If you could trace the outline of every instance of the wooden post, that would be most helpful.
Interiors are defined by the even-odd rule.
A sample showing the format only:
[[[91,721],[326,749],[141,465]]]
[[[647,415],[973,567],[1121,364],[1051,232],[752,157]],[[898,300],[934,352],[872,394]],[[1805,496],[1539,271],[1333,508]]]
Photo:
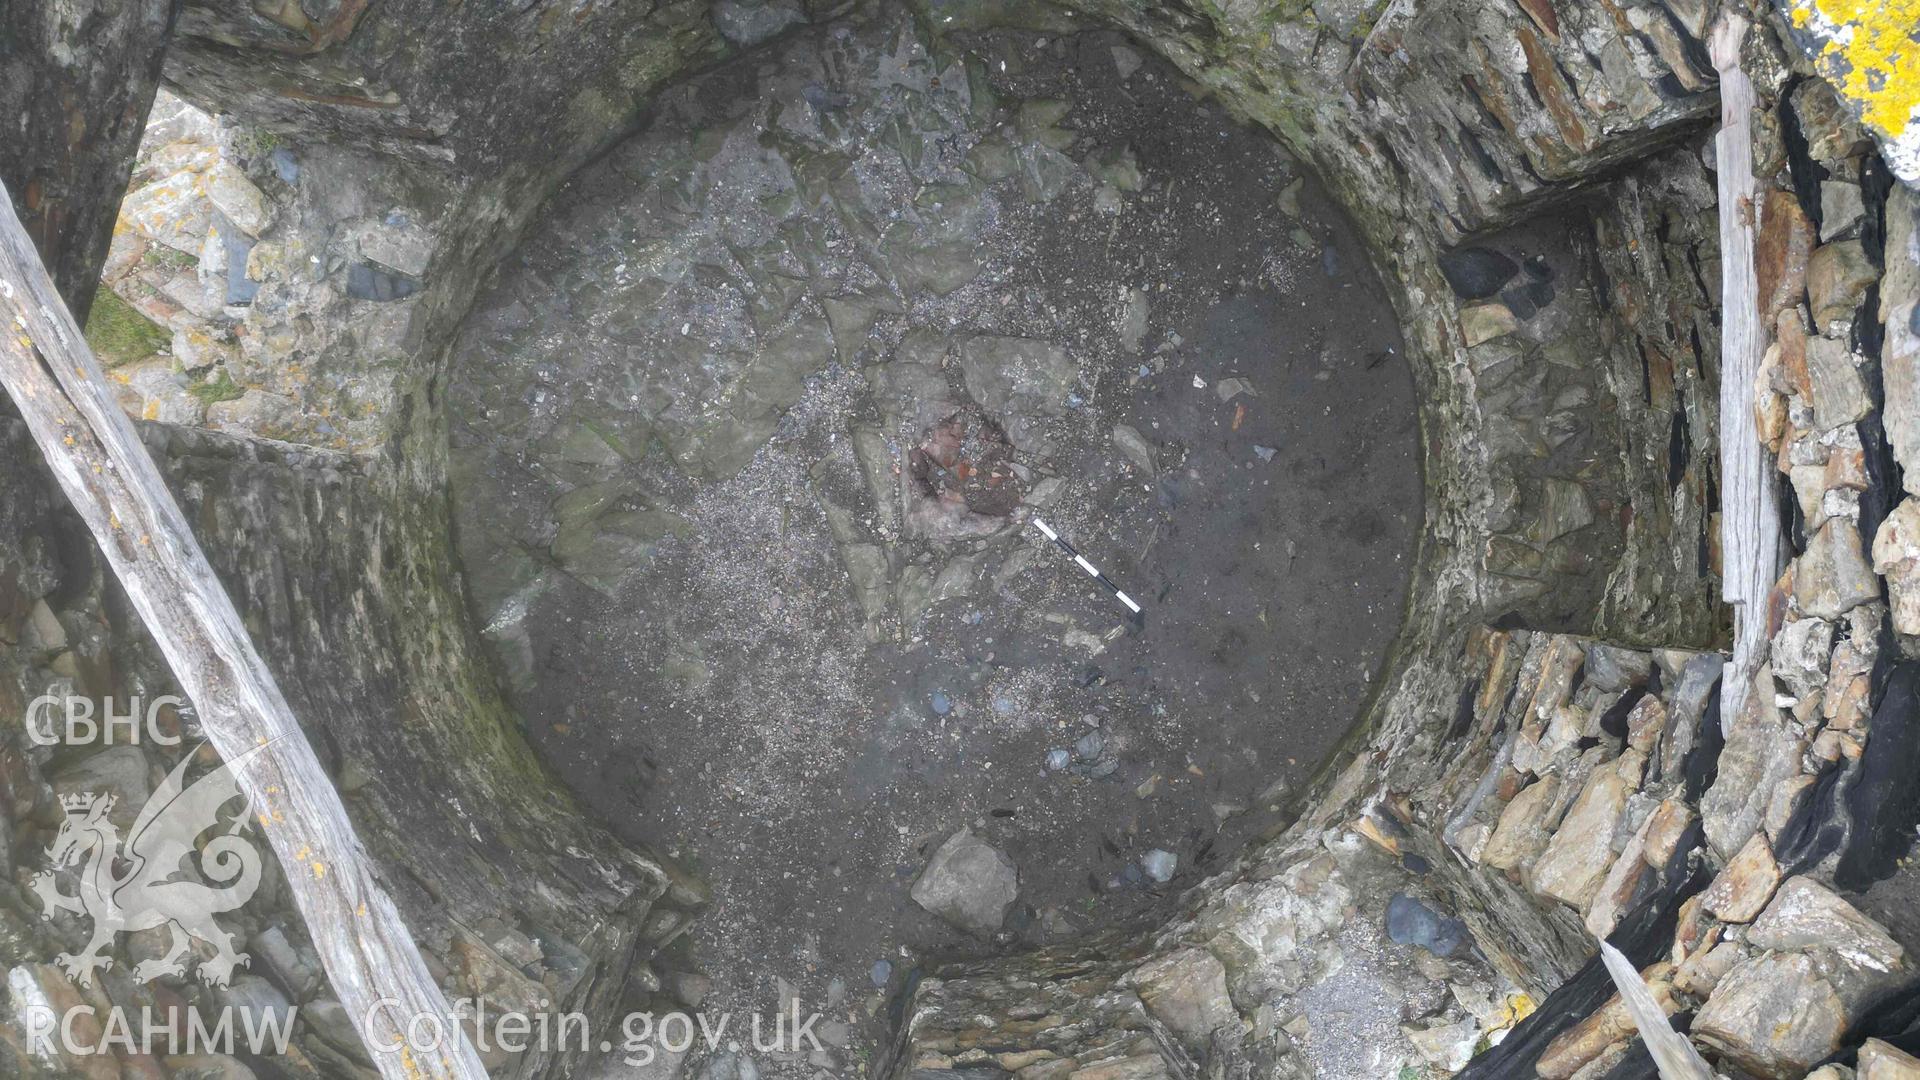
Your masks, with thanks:
[[[0,190],[0,375],[55,476],[86,523],[200,717],[211,742],[229,762],[270,741],[235,776],[281,865],[337,997],[348,1010],[381,1074],[391,1080],[483,1080],[485,1072],[460,1030],[404,922],[379,882],[333,787],[145,447],[46,272],[4,186]],[[437,1018],[445,1036],[437,1050],[406,1046],[408,1024],[423,1015]],[[431,1042],[433,1028],[422,1021],[418,1041]]]
[[[1761,326],[1754,255],[1758,204],[1753,173],[1751,120],[1755,103],[1752,84],[1740,66],[1740,48],[1748,27],[1745,18],[1728,10],[1710,31],[1710,55],[1720,77],[1722,120],[1715,142],[1722,276],[1722,337],[1719,397],[1720,501],[1723,599],[1733,607],[1734,650],[1721,685],[1721,721],[1724,729],[1733,723],[1751,691],[1753,679],[1769,650],[1766,600],[1778,573],[1781,539],[1772,460],[1760,441],[1754,418],[1755,383],[1766,345],[1766,328]]]

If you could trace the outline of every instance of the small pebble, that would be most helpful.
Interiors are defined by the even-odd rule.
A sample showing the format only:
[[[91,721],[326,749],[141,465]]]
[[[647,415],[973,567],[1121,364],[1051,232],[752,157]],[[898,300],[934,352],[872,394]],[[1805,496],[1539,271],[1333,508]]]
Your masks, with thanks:
[[[949,714],[952,708],[951,698],[944,691],[934,691],[930,698],[930,705],[936,715],[944,716]]]
[[[1104,739],[1100,732],[1094,731],[1082,736],[1075,744],[1074,751],[1082,760],[1091,760],[1098,757],[1104,746]]]
[[[1259,458],[1264,462],[1271,462],[1277,452],[1277,448],[1255,445],[1253,450]]]
[[[875,987],[884,988],[890,980],[892,971],[892,964],[887,959],[879,959],[873,965],[870,972],[870,980]]]
[[[1067,768],[1071,760],[1070,752],[1066,749],[1056,748],[1049,751],[1046,756],[1046,766],[1049,771],[1060,771]]]

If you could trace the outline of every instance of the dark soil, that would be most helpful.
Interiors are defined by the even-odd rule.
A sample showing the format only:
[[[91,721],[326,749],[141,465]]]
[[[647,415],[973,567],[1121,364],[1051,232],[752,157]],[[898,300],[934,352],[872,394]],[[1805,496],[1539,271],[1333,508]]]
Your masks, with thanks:
[[[928,951],[992,951],[1132,918],[1225,863],[1349,730],[1399,620],[1421,510],[1415,407],[1392,313],[1351,230],[1314,183],[1268,139],[1188,93],[1177,74],[1113,34],[992,33],[949,42],[936,66],[893,26],[816,30],[670,94],[654,127],[566,189],[468,321],[453,392],[457,515],[482,621],[498,632],[535,745],[622,834],[682,858],[714,883],[715,905],[676,958],[715,977],[711,1008],[771,1009],[779,978],[809,1002],[864,1023],[877,1005],[873,964],[888,959],[896,982]],[[681,281],[627,301],[572,267],[640,265],[689,228],[725,234],[731,186],[763,183],[754,139],[728,143],[693,168],[702,203],[658,229],[635,164],[781,123],[758,105],[823,84],[855,103],[822,121],[855,164],[832,208],[788,216],[779,233],[821,245],[789,262],[799,319],[833,296],[893,285],[865,268],[861,213],[928,203],[941,175],[982,208],[966,228],[982,269],[952,293],[907,289],[855,349],[812,369],[750,462],[728,476],[694,469],[699,452],[659,434],[648,453],[587,465],[536,436],[571,417],[610,407],[662,364],[701,365],[672,351],[720,315],[696,288],[727,289],[743,271],[696,254]],[[1019,865],[1022,895],[998,941],[968,940],[912,904],[907,892],[933,846],[968,824]],[[546,555],[558,497],[615,482],[623,508],[685,522],[650,539],[611,584]],[[959,356],[979,332],[1053,342],[1073,356],[1077,378],[1063,400],[995,412],[969,400]],[[855,443],[877,430],[917,486],[914,498],[964,502],[966,536],[917,535],[890,512]],[[993,131],[1017,146],[1052,146],[1075,170],[1056,192],[1030,168],[989,183],[951,167]],[[936,374],[925,417],[877,402],[873,380],[923,354]],[[971,58],[976,83],[965,127],[928,122],[926,101]],[[1027,523],[1036,512],[1146,609],[1139,620]],[[637,303],[665,329],[640,345],[616,343],[604,327],[631,316]],[[1147,881],[1138,859],[1156,847],[1179,856],[1172,882]],[[868,1053],[858,1033],[833,1068],[854,1076]],[[1151,462],[1116,446],[1116,424],[1138,431]],[[1129,289],[1146,298],[1144,334],[1127,320]],[[919,78],[891,81],[879,56],[898,56]],[[761,1072],[813,1073],[797,1061],[760,1063]],[[1067,103],[1057,121],[1029,103]],[[862,607],[863,581],[885,602]]]

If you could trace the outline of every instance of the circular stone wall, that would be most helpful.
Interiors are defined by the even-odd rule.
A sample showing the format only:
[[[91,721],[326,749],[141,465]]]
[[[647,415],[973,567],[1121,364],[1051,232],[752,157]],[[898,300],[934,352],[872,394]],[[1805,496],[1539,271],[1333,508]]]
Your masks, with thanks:
[[[1208,864],[1196,837],[1169,850],[1186,892],[1158,923],[1123,920],[1153,894],[1126,882],[1147,844],[1168,842],[1126,822],[1199,816],[1177,746],[1274,749],[1216,711],[1151,722],[1090,709],[1102,735],[1075,761],[1077,718],[1014,698],[996,711],[995,679],[1102,669],[1080,690],[1175,695],[1232,596],[1191,586],[1220,503],[1253,505],[1205,454],[1231,455],[1277,397],[1261,374],[1209,353],[1185,282],[1145,271],[1212,264],[1217,282],[1259,279],[1226,253],[1289,250],[1303,316],[1337,319],[1310,186],[1292,211],[1278,165],[1226,156],[1226,176],[1254,186],[1261,210],[1209,222],[1184,186],[1216,166],[1210,126],[1187,108],[1160,147],[1126,139],[1135,191],[1098,114],[1146,104],[1150,65],[1108,39],[918,50],[973,19],[1077,17],[1051,7],[938,0],[920,33],[813,35],[655,105],[655,91],[808,19],[879,4],[666,0],[638,18],[622,5],[347,5],[325,17],[190,0],[167,48],[166,79],[200,103],[260,127],[230,150],[278,210],[242,265],[166,276],[166,291],[259,287],[250,306],[224,309],[239,347],[215,370],[240,399],[198,405],[236,440],[149,429],[450,995],[556,990],[598,1017],[624,1006],[696,1003],[706,990],[684,956],[659,955],[707,897],[672,863],[625,852],[580,818],[471,659],[465,581],[448,555],[445,463],[451,420],[461,529],[477,610],[573,787],[632,836],[677,835],[723,889],[723,918],[698,939],[734,1010],[772,979],[843,1018],[875,1017],[900,1034],[881,1057],[806,1063],[872,1075],[1326,1075],[1328,1050],[1440,1062],[1490,1042],[1518,1016],[1475,978],[1451,983],[1453,1005],[1370,985],[1350,945],[1393,932],[1393,912],[1455,910],[1509,984],[1544,1000],[1469,1076],[1643,1072],[1628,1042],[1591,1038],[1608,991],[1593,926],[1695,1012],[1690,1031],[1723,1067],[1794,1076],[1874,1032],[1797,1004],[1842,988],[1852,1009],[1879,993],[1877,927],[1911,938],[1900,886],[1913,808],[1881,789],[1911,773],[1913,559],[1864,568],[1909,523],[1899,478],[1920,475],[1901,403],[1914,401],[1915,201],[1874,154],[1850,60],[1883,25],[1756,26],[1740,51],[1779,361],[1752,417],[1791,485],[1781,631],[1744,707],[1720,716],[1718,98],[1701,3],[1201,5],[1073,0],[1070,7],[1153,49],[1311,162],[1355,217],[1386,275],[1405,332],[1425,440],[1425,536],[1389,675],[1286,829]],[[1087,923],[1061,947],[893,966],[893,988],[860,996],[860,964],[904,942],[953,949],[961,940],[905,903],[908,878],[959,822],[1015,855],[1036,901],[1003,926],[1008,947]],[[0,662],[105,665],[100,574],[87,589],[43,573],[35,482],[0,547],[25,540]],[[571,229],[547,217],[461,345],[445,348],[477,286],[560,184],[650,114],[683,158],[591,167],[567,199],[625,169],[612,212]],[[1041,544],[1024,571],[997,581],[1035,504],[1148,603],[1147,623],[1106,643],[1106,599]],[[1755,932],[1700,913],[1702,891],[1822,901],[1852,929],[1788,958]],[[745,123],[769,169],[751,236],[688,228],[743,159],[726,130]],[[1554,271],[1553,308],[1460,282],[1456,259],[1481,246]],[[838,729],[790,705],[837,693],[817,674],[874,631],[861,658],[869,696]],[[1142,360],[1072,331],[1147,298],[1146,376],[1120,398]],[[967,348],[1072,375],[1040,386],[970,383]],[[996,316],[937,324],[977,283],[1022,285]],[[1516,872],[1496,836],[1547,844],[1549,874]],[[1091,861],[1087,918],[1044,898]],[[779,523],[746,497],[754,476],[783,479]],[[99,41],[51,65],[123,71]],[[1066,65],[1118,83],[1032,90]],[[192,397],[173,381],[122,374],[127,393]],[[42,648],[47,617],[83,639],[71,657]],[[1128,526],[1133,487],[1175,504]],[[1270,697],[1238,714],[1294,719],[1308,709]],[[852,788],[855,761],[896,769],[894,781]],[[1259,389],[1198,412],[1225,377]],[[694,1064],[710,1079],[757,1075],[750,1062]],[[594,297],[639,272],[658,295]],[[1568,872],[1606,869],[1605,888],[1584,900]],[[1064,408],[1012,402],[1015,391],[1077,394]],[[524,357],[543,385],[487,379]],[[498,1069],[573,1071],[581,1063],[533,1057]],[[1612,850],[1643,814],[1644,858]],[[866,469],[874,432],[902,471]],[[656,257],[589,264],[618,242]],[[651,188],[677,217],[620,202]]]
[[[534,740],[549,761],[615,828],[685,859],[714,884],[716,909],[694,929],[696,958],[718,977],[716,1004],[764,1007],[783,978],[816,999],[908,967],[901,954],[1038,944],[1138,914],[1272,825],[1283,792],[1315,769],[1349,728],[1399,619],[1421,502],[1414,400],[1392,312],[1343,216],[1267,136],[1234,124],[1165,65],[1112,33],[966,35],[931,56],[904,15],[813,30],[664,93],[648,126],[562,188],[476,303],[455,344],[449,405],[457,539],[479,621],[503,658]],[[908,891],[936,846],[966,826],[1019,868],[1019,901],[970,937],[913,904]],[[1145,608],[1138,619],[1031,524],[1045,521]]]

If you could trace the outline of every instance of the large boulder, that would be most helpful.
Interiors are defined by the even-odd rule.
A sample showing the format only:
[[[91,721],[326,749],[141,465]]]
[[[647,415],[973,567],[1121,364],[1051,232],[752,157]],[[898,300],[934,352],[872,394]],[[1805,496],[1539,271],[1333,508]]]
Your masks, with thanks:
[[[910,891],[913,900],[923,908],[959,929],[984,937],[998,931],[1018,891],[1017,867],[1007,856],[963,827],[941,844]]]
[[[1906,979],[1905,953],[1882,926],[1809,877],[1796,877],[1785,882],[1746,935],[1747,944],[1759,951],[1723,976],[1695,1018],[1691,1034],[1749,1073],[1763,1077],[1798,1077],[1840,1048],[1844,1036],[1879,997]]]

